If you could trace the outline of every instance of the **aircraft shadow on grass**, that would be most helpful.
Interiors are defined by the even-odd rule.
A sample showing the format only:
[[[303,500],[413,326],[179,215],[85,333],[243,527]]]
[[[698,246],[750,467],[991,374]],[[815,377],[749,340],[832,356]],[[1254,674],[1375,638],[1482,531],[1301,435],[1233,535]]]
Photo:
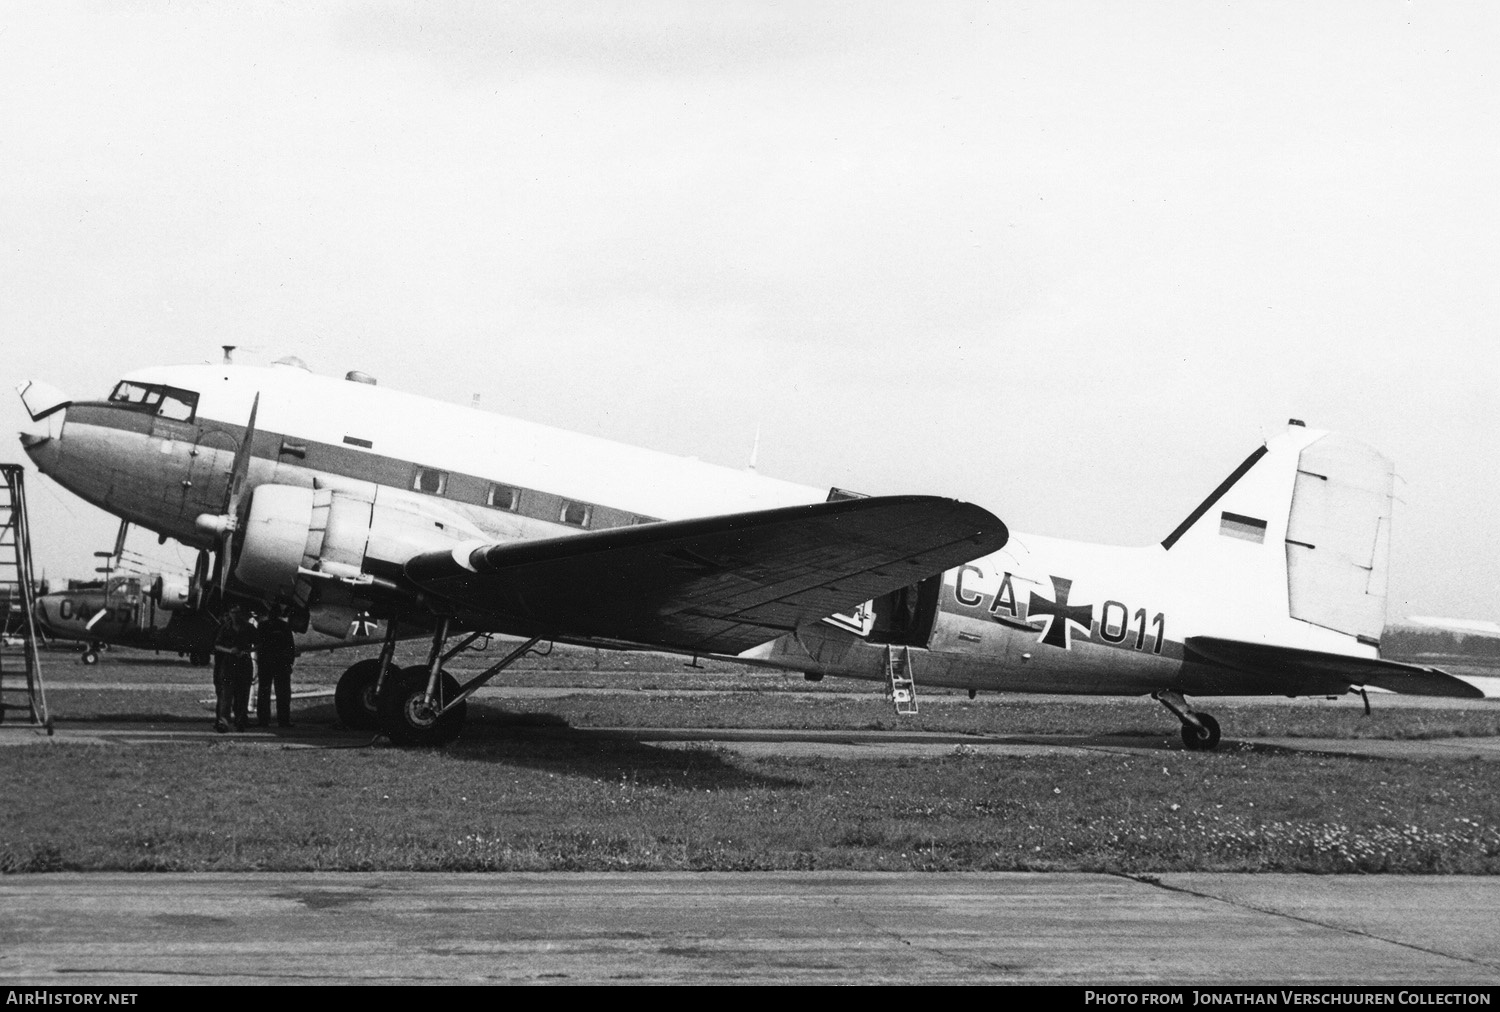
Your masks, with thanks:
[[[706,747],[668,748],[639,738],[630,730],[605,730],[571,727],[563,717],[546,713],[513,713],[486,706],[471,711],[464,738],[448,747],[453,757],[606,780],[626,779],[645,785],[691,790],[703,789],[784,788],[802,786],[798,780],[755,773],[734,764],[733,758]],[[331,707],[316,707],[296,714],[297,721],[312,724],[331,722],[334,715]]]

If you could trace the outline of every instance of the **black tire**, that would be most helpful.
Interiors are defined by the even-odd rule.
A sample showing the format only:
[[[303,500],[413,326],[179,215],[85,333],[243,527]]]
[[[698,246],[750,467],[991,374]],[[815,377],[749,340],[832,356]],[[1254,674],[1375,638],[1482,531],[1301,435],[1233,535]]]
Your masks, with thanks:
[[[379,725],[376,689],[380,672],[380,660],[368,659],[354,664],[343,673],[336,686],[334,702],[338,720],[346,728],[357,730],[375,730]]]
[[[378,701],[380,729],[394,744],[412,746],[438,746],[450,743],[459,736],[466,718],[467,700],[437,718],[426,701],[426,691],[429,674],[427,667],[418,665],[404,669],[392,679]],[[439,704],[458,695],[459,686],[456,680],[445,671],[439,676]]]
[[[1182,725],[1182,739],[1186,749],[1198,751],[1210,751],[1216,748],[1220,741],[1220,727],[1215,718],[1208,714],[1200,712],[1194,715],[1203,725],[1201,730],[1188,724]]]
[[[99,654],[97,650],[90,648],[83,651],[80,656],[80,660],[84,665],[91,666],[97,664],[99,660]]]

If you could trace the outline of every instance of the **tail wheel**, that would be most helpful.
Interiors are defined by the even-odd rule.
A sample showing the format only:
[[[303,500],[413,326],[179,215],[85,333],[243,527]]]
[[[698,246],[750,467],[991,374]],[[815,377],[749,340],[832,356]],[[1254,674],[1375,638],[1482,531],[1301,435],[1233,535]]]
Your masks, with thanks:
[[[380,728],[395,745],[435,746],[447,744],[459,736],[466,718],[467,700],[439,716],[438,712],[444,703],[458,695],[459,685],[451,675],[441,671],[436,701],[427,697],[428,669],[424,666],[414,666],[402,670],[381,695],[378,702]]]
[[[1186,723],[1182,725],[1182,739],[1186,749],[1193,750],[1210,751],[1217,747],[1221,737],[1219,725],[1215,718],[1206,713],[1199,712],[1194,715],[1201,724],[1201,728]]]
[[[91,647],[84,650],[80,655],[80,659],[83,664],[91,666],[98,663],[99,659],[99,652],[95,649]]]
[[[373,730],[379,726],[376,692],[380,671],[380,660],[370,659],[354,664],[346,670],[337,683],[334,700],[336,713],[340,722],[344,727],[357,730]]]

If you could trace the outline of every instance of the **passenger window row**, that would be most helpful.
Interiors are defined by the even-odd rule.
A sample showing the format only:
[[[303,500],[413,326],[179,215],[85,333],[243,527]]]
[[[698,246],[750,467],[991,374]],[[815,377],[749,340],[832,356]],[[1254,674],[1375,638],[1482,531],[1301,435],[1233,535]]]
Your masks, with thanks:
[[[654,522],[655,518],[647,517],[625,511],[565,498],[560,496],[450,473],[436,468],[418,466],[414,472],[410,487],[415,491],[465,502],[474,502],[493,508],[552,522],[585,529],[603,529]]]

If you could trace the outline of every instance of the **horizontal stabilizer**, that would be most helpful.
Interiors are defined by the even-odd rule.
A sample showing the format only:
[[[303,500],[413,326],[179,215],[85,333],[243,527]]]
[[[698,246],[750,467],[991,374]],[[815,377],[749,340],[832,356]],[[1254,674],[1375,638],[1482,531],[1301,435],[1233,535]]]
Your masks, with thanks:
[[[736,653],[1003,547],[1009,535],[1003,522],[978,506],[936,497],[908,496],[867,498],[624,527],[544,540],[501,544],[421,554],[408,561],[404,572],[414,583],[493,627],[561,639],[594,638],[705,653]]]
[[[1243,671],[1264,673],[1273,681],[1307,679],[1344,682],[1353,686],[1369,686],[1401,694],[1463,698],[1484,698],[1484,693],[1464,680],[1435,668],[1373,658],[1366,658],[1266,644],[1210,637],[1188,637],[1185,644],[1189,650],[1210,661]]]

